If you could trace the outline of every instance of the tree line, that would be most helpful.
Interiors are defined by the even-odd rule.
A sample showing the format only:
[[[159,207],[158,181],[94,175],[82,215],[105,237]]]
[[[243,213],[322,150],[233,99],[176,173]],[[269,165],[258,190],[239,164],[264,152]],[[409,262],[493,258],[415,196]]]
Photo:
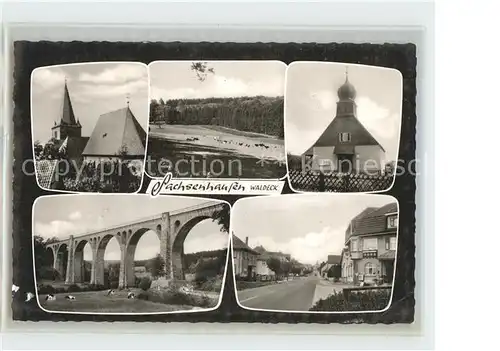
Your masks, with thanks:
[[[249,132],[261,133],[282,138],[284,137],[284,124],[283,120],[284,108],[284,97],[274,97],[256,96],[254,97],[212,98],[198,99],[174,99],[165,101],[162,99],[157,100],[153,99],[150,103],[150,124],[212,125],[226,127]]]

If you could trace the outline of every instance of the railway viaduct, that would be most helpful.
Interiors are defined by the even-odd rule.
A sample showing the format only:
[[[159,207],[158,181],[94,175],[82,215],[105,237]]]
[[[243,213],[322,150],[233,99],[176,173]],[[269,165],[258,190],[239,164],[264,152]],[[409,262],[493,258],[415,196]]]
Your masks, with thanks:
[[[164,212],[152,217],[140,219],[132,222],[90,233],[78,235],[70,235],[68,239],[57,241],[46,246],[53,252],[53,267],[59,272],[64,272],[64,256],[67,249],[67,259],[65,284],[82,283],[84,278],[84,260],[83,251],[85,246],[89,243],[92,251],[91,284],[104,284],[104,256],[107,245],[112,238],[116,238],[119,245],[121,254],[120,259],[119,288],[133,287],[135,282],[134,265],[134,256],[137,245],[142,235],[151,230],[157,233],[160,243],[160,253],[165,263],[165,275],[167,279],[184,279],[184,274],[182,264],[184,241],[191,229],[200,222],[208,218],[212,218],[215,212],[221,210],[225,203],[209,202],[195,206],[174,211]]]

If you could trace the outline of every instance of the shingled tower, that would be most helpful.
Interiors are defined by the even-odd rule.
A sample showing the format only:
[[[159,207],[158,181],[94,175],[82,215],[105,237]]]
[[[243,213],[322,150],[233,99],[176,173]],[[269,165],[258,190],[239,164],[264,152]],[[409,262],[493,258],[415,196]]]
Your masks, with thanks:
[[[69,137],[81,137],[81,129],[82,127],[79,121],[75,119],[75,116],[68,89],[67,82],[65,81],[63,98],[61,110],[61,117],[59,123],[55,122],[52,128],[52,137],[57,140],[63,140]]]

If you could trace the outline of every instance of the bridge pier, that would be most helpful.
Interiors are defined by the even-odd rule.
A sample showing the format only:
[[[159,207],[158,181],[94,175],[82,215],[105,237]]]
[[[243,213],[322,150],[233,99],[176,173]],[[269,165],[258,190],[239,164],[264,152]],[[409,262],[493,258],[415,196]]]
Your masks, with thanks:
[[[68,246],[68,258],[67,262],[66,275],[65,284],[74,284],[75,282],[75,265],[74,258],[75,260],[74,235],[70,235]]]
[[[171,237],[170,237],[172,230],[171,226],[169,213],[162,213],[161,228],[157,228],[160,230],[160,254],[163,259],[165,263],[165,277],[167,280],[172,279],[173,275],[172,274],[171,249]]]

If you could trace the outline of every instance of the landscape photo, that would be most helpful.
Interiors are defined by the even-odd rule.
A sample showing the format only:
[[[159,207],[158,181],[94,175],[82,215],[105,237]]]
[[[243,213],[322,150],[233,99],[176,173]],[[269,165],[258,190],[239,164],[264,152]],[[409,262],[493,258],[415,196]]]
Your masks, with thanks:
[[[374,192],[387,190],[392,186],[397,172],[399,143],[402,115],[402,75],[398,70],[381,67],[363,65],[323,62],[293,62],[287,70],[285,109],[285,123],[287,154],[287,162],[291,187],[296,191],[311,192]]]
[[[170,171],[174,177],[187,178],[279,179],[286,175],[283,116],[284,84],[286,64],[276,61],[213,61],[203,62],[181,61],[159,61],[149,64],[151,97],[150,106],[150,121],[148,145],[148,157],[150,161],[146,170],[147,174],[153,177],[162,177]]]
[[[40,187],[47,189],[75,192],[133,193],[139,191],[142,182],[146,145],[148,118],[148,81],[147,66],[140,63],[126,63],[86,63],[41,67],[34,70],[31,77],[32,128],[34,161],[37,181]]]
[[[285,312],[303,312],[314,313],[380,311],[387,309],[391,301],[397,249],[399,211],[396,198],[384,195],[320,195],[294,194],[275,197],[250,198],[238,201],[233,208],[232,227],[232,249],[233,267],[238,304],[246,309]]]
[[[219,304],[227,265],[229,214],[229,204],[215,200],[173,196],[154,198],[147,195],[102,195],[97,196],[85,195],[49,196],[38,198],[34,206],[33,225],[33,252],[37,291],[33,292],[42,308],[48,312],[115,314],[143,314],[213,310]]]

